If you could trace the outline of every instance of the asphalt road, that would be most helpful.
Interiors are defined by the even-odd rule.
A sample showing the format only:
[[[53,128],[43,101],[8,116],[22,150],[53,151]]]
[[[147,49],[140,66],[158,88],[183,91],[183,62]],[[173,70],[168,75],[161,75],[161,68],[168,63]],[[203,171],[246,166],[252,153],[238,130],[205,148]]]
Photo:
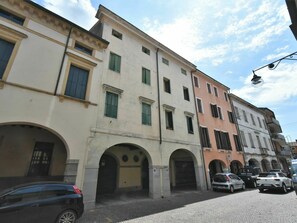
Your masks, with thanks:
[[[263,223],[270,222],[297,222],[297,197],[294,191],[286,194],[279,192],[269,192],[259,193],[259,190],[255,190],[238,191],[233,194],[221,192],[214,192],[210,191],[204,192],[191,192],[176,194],[170,198],[158,199],[153,200],[148,198],[144,199],[125,200],[125,198],[107,203],[99,205],[94,209],[86,212],[79,223],[103,223],[107,222],[144,223],[164,223],[205,222],[209,223],[240,222],[259,222]]]

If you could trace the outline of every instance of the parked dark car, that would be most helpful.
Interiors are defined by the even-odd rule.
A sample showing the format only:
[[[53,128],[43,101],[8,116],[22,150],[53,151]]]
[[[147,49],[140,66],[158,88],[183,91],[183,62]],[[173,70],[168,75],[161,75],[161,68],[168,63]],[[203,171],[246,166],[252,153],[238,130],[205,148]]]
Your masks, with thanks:
[[[24,223],[26,222],[31,223],[39,222],[62,223],[72,223],[82,216],[84,210],[83,197],[81,190],[76,185],[58,182],[39,182],[35,183],[25,184],[6,189],[5,191],[0,192],[0,223],[15,223],[19,222]]]
[[[240,168],[238,175],[241,179],[245,182],[246,186],[254,188],[258,187],[257,186],[257,176],[261,173],[261,169],[259,167],[249,166],[245,166],[244,168]]]

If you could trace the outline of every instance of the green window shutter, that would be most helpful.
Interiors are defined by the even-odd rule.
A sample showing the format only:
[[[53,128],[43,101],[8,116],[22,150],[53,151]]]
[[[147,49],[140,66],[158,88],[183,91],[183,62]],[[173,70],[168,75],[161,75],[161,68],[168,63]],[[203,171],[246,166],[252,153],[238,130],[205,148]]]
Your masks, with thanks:
[[[121,58],[120,56],[113,53],[110,53],[109,68],[109,69],[114,71],[120,73],[121,62]]]
[[[105,110],[105,116],[113,118],[117,118],[118,102],[118,95],[110,92],[106,92]]]
[[[147,68],[142,68],[142,83],[144,83],[150,85],[150,70],[146,69]]]
[[[151,125],[151,106],[149,104],[143,103],[142,104],[142,124],[147,125]]]

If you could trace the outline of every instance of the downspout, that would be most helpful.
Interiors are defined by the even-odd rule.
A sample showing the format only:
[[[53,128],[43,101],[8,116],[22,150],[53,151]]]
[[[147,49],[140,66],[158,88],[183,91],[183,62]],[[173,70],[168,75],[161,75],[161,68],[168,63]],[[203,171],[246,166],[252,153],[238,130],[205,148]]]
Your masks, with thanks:
[[[57,89],[59,84],[62,71],[62,70],[64,63],[67,50],[69,42],[70,36],[71,36],[72,28],[71,26],[70,28],[67,39],[66,44],[65,46],[63,55],[60,67],[58,76],[55,88],[54,95],[57,95]]]
[[[191,79],[192,87],[194,98],[195,109],[198,128],[200,143],[201,145],[202,139],[200,129],[200,125],[199,121],[197,108],[197,104],[194,85],[193,78],[193,71],[191,71]],[[209,190],[209,186],[207,180],[207,174],[205,164],[204,152],[202,144],[201,146],[201,154],[203,167],[204,171],[205,179],[207,190]]]
[[[162,136],[161,119],[161,110],[160,93],[160,84],[159,75],[160,77],[159,72],[159,61],[158,63],[159,55],[159,48],[157,48],[156,55],[156,64],[157,78],[157,82],[158,98],[158,105],[159,121],[159,143],[162,144]]]

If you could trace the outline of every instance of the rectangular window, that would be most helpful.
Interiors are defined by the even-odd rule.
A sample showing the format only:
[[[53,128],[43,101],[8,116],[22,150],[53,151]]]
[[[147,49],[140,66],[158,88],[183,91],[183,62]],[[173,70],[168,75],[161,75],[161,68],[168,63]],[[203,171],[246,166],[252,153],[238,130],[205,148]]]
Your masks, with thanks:
[[[253,125],[256,125],[255,122],[253,114],[250,114]]]
[[[181,68],[181,72],[182,74],[187,75],[187,71],[185,69]]]
[[[228,116],[230,123],[236,123],[234,121],[234,117],[232,112],[228,111],[226,112],[228,112]]]
[[[189,134],[193,134],[194,132],[193,128],[192,117],[186,116],[187,126],[188,132]]]
[[[65,95],[76,98],[84,100],[87,88],[88,79],[89,73],[89,71],[78,67],[73,65],[71,65],[67,81],[66,89],[65,91]]]
[[[169,61],[167,59],[163,58],[162,57],[162,62],[167,65],[169,65]]]
[[[242,140],[243,145],[246,146],[247,146],[247,142],[245,137],[245,133],[242,131],[240,131],[240,135]]]
[[[164,85],[164,91],[168,93],[171,93],[170,82],[170,80],[166,78],[163,79]]]
[[[198,110],[199,113],[203,113],[203,110],[202,103],[201,99],[197,98],[196,98]]]
[[[173,124],[173,115],[172,111],[165,111],[166,125],[166,129],[172,130],[174,129]]]
[[[142,70],[142,83],[149,85],[150,85],[150,70],[147,69],[143,67]]]
[[[256,137],[258,143],[259,149],[262,149],[263,148],[261,143],[260,138],[257,134]]]
[[[198,88],[199,86],[199,81],[198,77],[194,76],[194,86]]]
[[[148,55],[150,55],[150,50],[147,48],[143,46],[142,47],[142,52],[143,52]]]
[[[262,124],[259,117],[257,117],[260,128],[262,128]]]
[[[252,148],[255,148],[254,142],[252,136],[252,134],[250,133],[248,133],[250,142]]]
[[[217,105],[210,104],[212,116],[216,118],[219,117],[217,106]]]
[[[205,127],[200,127],[200,131],[201,137],[202,142],[201,142],[203,147],[211,148],[211,146],[209,136],[208,129]]]
[[[93,50],[89,48],[84,46],[79,43],[76,42],[74,48],[80,51],[89,55],[92,55]]]
[[[122,34],[119,32],[113,29],[112,30],[112,35],[116,37],[117,38],[122,40]]]
[[[243,114],[245,122],[248,122],[247,115],[246,116],[246,111],[245,110],[241,110],[243,111]]]
[[[218,97],[218,91],[216,87],[214,87],[214,92],[216,97]]]
[[[189,93],[188,88],[184,87],[183,86],[184,99],[188,101],[190,101]]]
[[[8,63],[14,48],[14,44],[2,39],[0,39],[0,79],[2,79]]]
[[[266,120],[262,119],[264,128],[267,130],[267,126],[265,121]]]
[[[268,147],[268,145],[267,141],[265,137],[263,137],[263,139],[265,146],[266,149],[270,149]]]
[[[224,93],[225,101],[228,101],[228,95],[225,91]]]
[[[229,134],[226,132],[219,132],[221,131],[214,130],[216,140],[217,148],[219,149],[232,150],[230,141]]]
[[[114,71],[120,73],[121,63],[121,56],[118,55],[113,53],[110,53],[109,68],[109,69]]]
[[[0,17],[6,18],[7,19],[17,24],[22,25],[23,25],[23,24],[25,20],[26,19],[24,19],[9,12],[2,9],[0,9]]]
[[[221,120],[223,120],[222,112],[220,107],[217,107],[218,111],[218,115]]]
[[[240,120],[241,119],[239,114],[239,110],[235,105],[234,107],[236,118]]]
[[[104,113],[106,117],[117,118],[118,106],[118,95],[114,93],[108,92],[106,92],[105,109],[105,113]]]
[[[242,151],[242,150],[239,139],[238,135],[233,135],[234,140],[237,152],[238,151]]]
[[[142,124],[145,125],[151,125],[151,105],[144,103],[142,103]]]
[[[211,86],[208,82],[207,85],[208,93],[212,94],[211,93]]]

